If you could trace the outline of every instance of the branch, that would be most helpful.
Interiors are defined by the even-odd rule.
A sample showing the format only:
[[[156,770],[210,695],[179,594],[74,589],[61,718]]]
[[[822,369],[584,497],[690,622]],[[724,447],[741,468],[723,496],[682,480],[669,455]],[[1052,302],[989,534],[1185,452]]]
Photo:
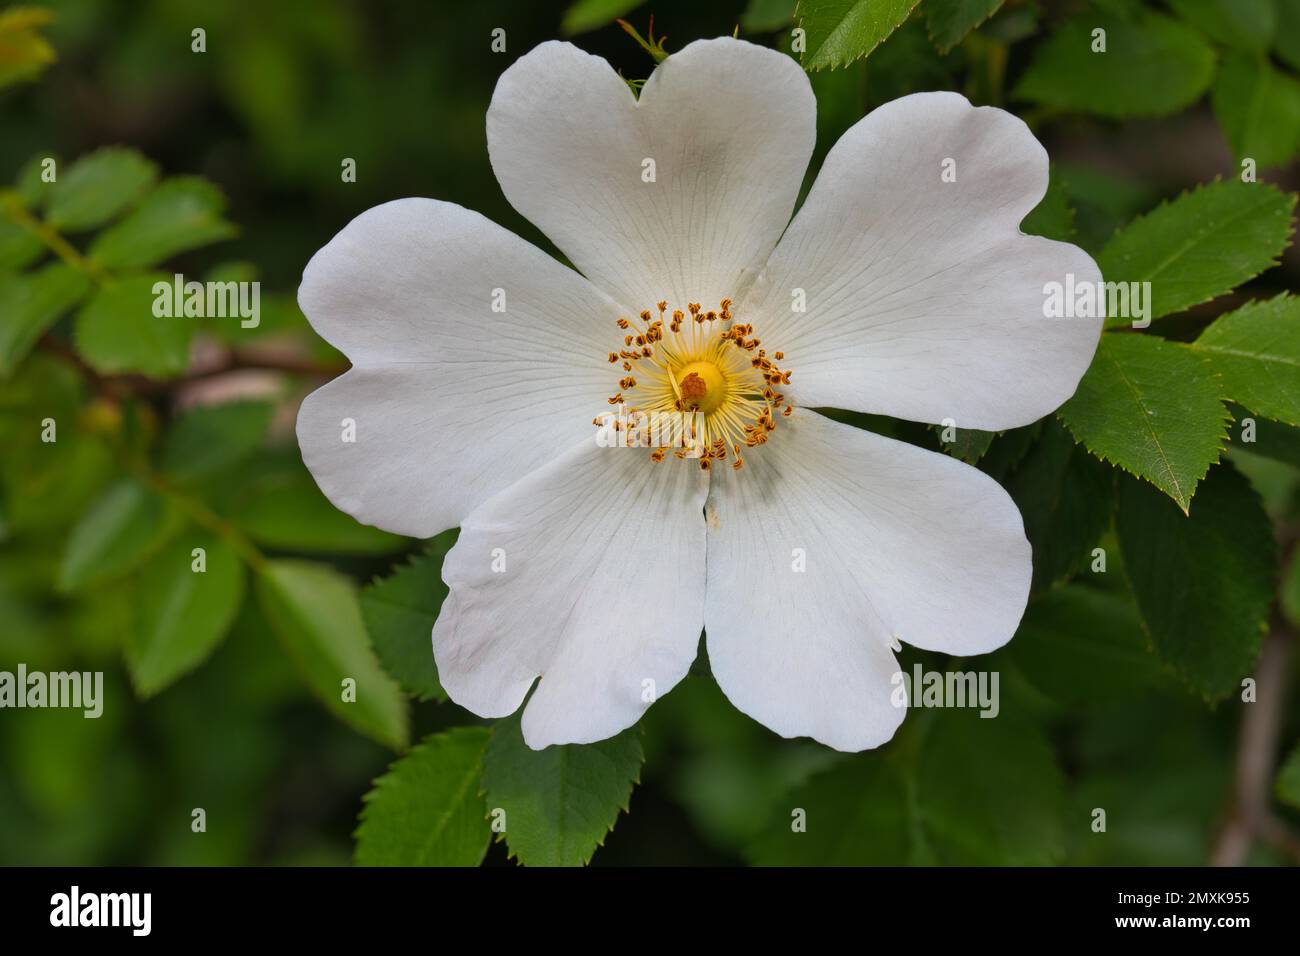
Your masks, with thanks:
[[[266,370],[324,378],[334,378],[348,369],[346,364],[321,362],[304,356],[270,354],[233,348],[228,353],[224,361],[209,368],[193,371],[178,381],[183,384],[240,370]]]
[[[1213,866],[1243,866],[1253,845],[1262,842],[1300,862],[1300,839],[1273,813],[1271,798],[1281,726],[1283,720],[1296,635],[1288,623],[1278,614],[1266,639],[1257,668],[1256,702],[1245,707],[1240,728],[1232,810],[1212,851],[1210,861]]]
[[[51,334],[46,334],[39,341],[39,348],[73,365],[88,379],[99,393],[114,399],[155,396],[179,389],[195,382],[242,370],[263,370],[322,378],[333,378],[347,370],[346,364],[324,363],[302,356],[269,354],[232,348],[216,363],[192,371],[177,379],[159,380],[136,374],[122,374],[104,375],[85,362],[69,344]]]

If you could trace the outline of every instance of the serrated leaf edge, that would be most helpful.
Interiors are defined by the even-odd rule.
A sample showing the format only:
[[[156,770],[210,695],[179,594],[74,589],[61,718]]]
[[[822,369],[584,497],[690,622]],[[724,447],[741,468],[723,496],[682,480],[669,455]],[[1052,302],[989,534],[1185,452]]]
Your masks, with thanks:
[[[641,760],[637,766],[636,773],[630,781],[628,792],[609,826],[602,832],[591,851],[580,864],[584,867],[588,866],[598,850],[604,847],[608,836],[624,815],[630,816],[630,803],[632,794],[641,783],[642,769],[645,765],[644,734],[639,724],[635,725],[638,742],[641,746]],[[505,843],[507,851],[507,859],[515,861],[519,866],[528,866],[509,845],[508,838],[508,827],[505,832],[493,834],[492,843]],[[479,795],[485,802],[485,819],[490,819],[492,808],[486,807],[487,791],[485,779],[481,778]],[[562,745],[566,746],[590,746],[588,745]],[[483,768],[486,775],[486,761]],[[491,731],[496,732],[495,724]]]
[[[1152,317],[1152,321],[1183,314],[1192,309],[1221,297],[1242,286],[1280,264],[1282,255],[1291,245],[1295,234],[1295,221],[1294,214],[1299,194],[1285,191],[1268,182],[1257,182],[1249,185],[1262,187],[1289,201],[1287,216],[1288,229],[1277,252],[1272,254],[1269,264],[1242,279],[1229,289],[1216,293],[1184,306],[1177,310]],[[1188,197],[1221,183],[1231,183],[1237,180],[1225,180],[1217,174],[1212,181],[1197,184],[1184,190],[1176,196],[1164,199],[1154,207],[1136,216],[1124,225],[1116,228],[1096,257],[1097,261],[1103,259],[1107,249],[1121,234],[1140,222]],[[1116,325],[1106,325],[1107,329],[1122,328],[1123,323]]]
[[[1224,393],[1222,377],[1210,364],[1201,353],[1197,353],[1210,375],[1218,385],[1218,398],[1221,414],[1219,421],[1221,432],[1215,436],[1219,444],[1215,456],[1198,475],[1194,476],[1184,501],[1163,488],[1152,479],[1137,472],[1127,464],[1106,453],[1099,452],[1092,448],[1075,431],[1072,425],[1058,409],[1054,416],[1065,427],[1077,444],[1082,444],[1091,455],[1139,480],[1146,481],[1176,502],[1186,515],[1190,514],[1190,507],[1196,489],[1214,465],[1219,464],[1231,439],[1228,426],[1233,419],[1227,407],[1227,399]],[[1151,336],[1156,340],[1190,350],[1189,346],[1157,336]],[[1122,333],[1102,333],[1107,334],[1126,334]]]
[[[799,61],[806,72],[819,72],[824,69],[834,70],[849,65],[867,57],[884,42],[911,17],[922,0],[910,0],[911,5],[903,16],[872,46],[859,55],[848,59],[835,58],[823,63],[815,65],[811,62],[805,63],[805,59],[808,55],[806,50],[800,54]],[[796,26],[803,28],[803,15],[802,10],[805,0],[798,0],[793,15]],[[818,47],[819,52],[831,36],[829,36]],[[870,0],[857,0],[857,2],[870,2]],[[816,61],[815,55],[810,59]]]

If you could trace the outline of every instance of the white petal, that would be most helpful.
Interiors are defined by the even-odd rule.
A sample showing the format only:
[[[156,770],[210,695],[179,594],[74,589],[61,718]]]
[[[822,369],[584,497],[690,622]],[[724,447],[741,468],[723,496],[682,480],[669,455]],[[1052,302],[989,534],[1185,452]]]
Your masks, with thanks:
[[[1017,509],[1005,491],[985,474],[952,458],[831,421],[803,409],[779,425],[769,444],[748,453],[744,470],[715,469],[709,508],[706,638],[711,667],[721,689],[738,708],[785,737],[808,735],[839,750],[854,751],[879,745],[891,737],[905,713],[891,701],[897,664],[889,648],[900,640],[922,648],[964,655],[991,651],[1011,638],[1026,604],[1031,573],[1030,551]]]
[[[723,297],[736,298],[744,271],[759,268],[788,223],[815,140],[815,100],[806,76],[792,57],[738,40],[723,38],[691,43],[659,65],[645,84],[638,100],[607,62],[566,43],[546,42],[521,58],[500,77],[487,116],[488,147],[494,171],[509,201],[554,241],[576,267],[616,299],[640,311],[665,298],[681,309],[689,299],[712,307]],[[645,160],[654,161],[654,182],[644,182]]]
[[[310,395],[299,412],[298,435],[303,457],[323,491],[337,507],[364,522],[406,535],[428,536],[455,525],[480,502],[593,432],[592,418],[608,409],[604,400],[616,379],[606,353],[618,341],[613,321],[621,311],[581,276],[482,216],[451,204],[423,199],[406,199],[374,207],[357,217],[312,258],[305,271],[298,300],[315,330],[351,358],[356,368]],[[504,295],[505,312],[492,311],[496,289]],[[355,423],[355,441],[344,441],[348,419]]]
[[[1027,424],[1054,410],[1073,394],[1095,351],[1103,319],[1048,319],[1043,314],[1045,282],[1098,281],[1101,273],[1090,257],[1076,246],[1021,234],[1017,225],[1046,193],[1048,155],[1018,118],[992,107],[974,108],[957,93],[925,93],[904,97],[878,108],[847,131],[830,152],[802,208],[738,313],[755,324],[767,348],[783,350],[794,375],[790,392],[805,406],[833,406],[935,423],[951,417],[958,427],[996,430]],[[955,162],[956,182],[941,181],[946,159]],[[796,290],[804,290],[807,312],[794,313]]]
[[[696,654],[703,622],[705,541],[702,512],[708,477],[690,462],[651,462],[645,450],[598,448],[593,438],[492,498],[468,517],[442,571],[450,590],[433,631],[433,648],[441,682],[453,701],[483,717],[500,717],[516,711],[537,675],[542,677],[523,714],[524,740],[535,750],[553,744],[592,742],[612,736],[635,723],[654,698],[667,692],[685,675]]]

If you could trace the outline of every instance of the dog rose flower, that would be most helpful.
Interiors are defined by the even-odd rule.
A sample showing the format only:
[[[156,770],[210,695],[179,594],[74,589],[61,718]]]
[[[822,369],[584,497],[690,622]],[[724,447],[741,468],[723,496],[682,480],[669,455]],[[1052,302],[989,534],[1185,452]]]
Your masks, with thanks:
[[[297,424],[303,458],[330,501],[362,522],[420,538],[461,526],[442,573],[451,590],[431,637],[441,682],[453,701],[486,718],[511,714],[530,696],[521,723],[529,746],[602,740],[626,728],[689,671],[703,632],[718,685],[737,707],[783,736],[809,736],[839,750],[860,751],[890,739],[906,712],[890,702],[900,643],[963,656],[990,652],[1010,639],[1025,607],[1031,576],[1030,550],[1016,505],[992,478],[950,457],[835,422],[814,409],[831,407],[991,431],[1026,425],[1069,399],[1094,355],[1102,319],[1045,319],[1044,284],[1101,279],[1095,263],[1076,246],[1020,233],[1018,224],[1046,193],[1048,156],[1020,119],[949,93],[913,94],[880,107],[852,127],[831,150],[797,215],[790,221],[815,138],[815,100],[805,74],[791,57],[735,39],[694,42],[660,64],[637,97],[606,62],[565,43],[543,43],[502,74],[486,118],[490,161],[508,200],[567,256],[573,269],[470,210],[430,199],[395,200],[359,215],[308,263],[298,298],[314,329],[348,356],[354,368],[305,400]],[[611,413],[624,440],[607,448]]]

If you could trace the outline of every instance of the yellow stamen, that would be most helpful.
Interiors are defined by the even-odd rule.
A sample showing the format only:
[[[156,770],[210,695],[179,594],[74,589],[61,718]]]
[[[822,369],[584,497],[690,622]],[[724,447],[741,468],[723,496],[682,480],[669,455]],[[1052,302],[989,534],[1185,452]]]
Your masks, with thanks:
[[[609,353],[610,362],[621,361],[625,375],[618,382],[620,391],[608,399],[611,405],[635,405],[628,420],[655,462],[663,461],[670,450],[676,459],[695,458],[706,472],[714,461],[732,460],[734,470],[743,468],[742,449],[766,443],[780,416],[788,417],[793,410],[778,387],[790,384],[791,372],[776,365],[785,355],[778,351],[769,356],[749,324],[735,321],[731,299],[722,299],[717,310],[705,310],[700,303],[687,303],[685,312],[677,308],[669,314],[667,300],[656,302],[657,319],[649,308],[638,313],[639,322],[620,316],[616,324],[625,334],[624,345],[637,347]]]

